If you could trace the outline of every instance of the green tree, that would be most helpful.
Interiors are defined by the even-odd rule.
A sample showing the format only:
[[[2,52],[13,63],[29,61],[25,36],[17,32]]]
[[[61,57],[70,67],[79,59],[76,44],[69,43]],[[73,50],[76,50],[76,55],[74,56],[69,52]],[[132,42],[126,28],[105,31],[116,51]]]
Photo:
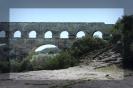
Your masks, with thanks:
[[[118,31],[121,35],[122,46],[123,48],[122,49],[122,53],[124,60],[123,59],[124,65],[125,67],[129,67],[133,68],[133,63],[132,65],[133,61],[133,54],[132,56],[133,53],[131,49],[131,46],[133,42],[133,15],[129,16],[123,16],[123,18],[118,20],[115,26],[116,30],[116,34]]]

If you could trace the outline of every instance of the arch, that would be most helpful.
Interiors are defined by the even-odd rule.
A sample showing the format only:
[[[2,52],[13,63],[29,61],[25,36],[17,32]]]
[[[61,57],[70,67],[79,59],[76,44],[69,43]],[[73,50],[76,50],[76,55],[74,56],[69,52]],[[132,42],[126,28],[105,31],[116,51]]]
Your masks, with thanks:
[[[66,31],[62,31],[60,34],[60,38],[69,38],[69,33]]]
[[[20,31],[16,31],[15,33],[14,31],[14,38],[21,38],[21,32]]]
[[[44,38],[52,38],[52,32],[51,31],[47,31],[44,35]]]
[[[110,34],[109,36],[112,37],[114,35]]]
[[[80,31],[76,34],[76,38],[81,38],[85,36],[85,32],[81,31]]]
[[[36,38],[36,31],[32,31],[30,32],[29,33],[29,38]]]
[[[49,50],[46,49],[59,49],[58,47],[52,44],[44,44],[46,45],[42,45],[35,49],[35,52],[39,52],[43,51],[46,53],[47,52],[48,54]],[[53,50],[51,51],[55,52]],[[46,51],[44,51],[44,50],[45,50]]]
[[[94,31],[93,37],[96,38],[101,38],[102,40],[103,36],[103,33],[100,31],[96,31],[95,33]]]
[[[6,36],[6,32],[4,31],[0,31],[0,38],[5,38]]]
[[[0,43],[0,48],[2,46],[6,46],[8,44],[4,43]]]

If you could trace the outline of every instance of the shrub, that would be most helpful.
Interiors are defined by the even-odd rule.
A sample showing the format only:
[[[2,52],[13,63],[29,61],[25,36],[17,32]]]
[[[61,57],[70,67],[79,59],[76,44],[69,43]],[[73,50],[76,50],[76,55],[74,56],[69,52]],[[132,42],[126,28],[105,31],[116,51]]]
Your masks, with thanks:
[[[123,16],[123,18],[117,21],[116,25],[115,26],[115,27],[117,31],[115,32],[118,32],[118,30],[121,36],[121,39],[120,37],[122,44],[122,50],[123,62],[123,66],[129,68],[133,68],[133,63],[132,65],[133,61],[133,56],[132,52],[133,54],[131,47],[132,47],[133,39],[133,24],[132,26],[133,22],[133,15],[129,16]]]
[[[77,57],[81,56],[86,53],[99,49],[104,48],[107,46],[107,42],[99,38],[95,38],[88,36],[86,37],[85,37],[76,41],[77,42],[74,42],[70,50],[68,51],[70,51],[72,56]]]
[[[16,72],[29,71],[33,70],[33,69],[32,65],[30,61],[32,57],[34,54],[33,52],[30,52],[28,56],[22,60],[14,59],[13,59],[10,61],[11,65],[11,70],[12,72]]]
[[[32,65],[33,70],[47,70],[60,69],[67,68],[78,64],[78,60],[76,59],[72,56],[70,54],[68,51],[62,51],[62,52],[56,55],[57,56],[42,55],[36,55],[34,56],[33,54],[33,57],[31,61],[30,61]]]
[[[62,52],[58,55],[51,59],[50,58],[47,64],[46,62],[46,69],[52,69],[50,70],[55,69],[62,69],[67,68],[72,66],[77,65],[78,61],[72,56],[68,53],[70,52],[64,51]]]
[[[13,72],[19,72],[21,67],[20,68],[21,65],[17,60],[13,59],[11,60],[10,61],[10,71]]]
[[[46,68],[46,65],[48,61],[52,58],[50,55],[43,54],[39,54],[37,55],[33,55],[32,59],[30,61],[32,65],[34,71],[35,70],[42,70]]]
[[[21,67],[20,71],[29,71],[33,70],[32,64],[31,64],[30,60],[26,58],[27,59],[24,59],[21,63],[20,69]]]
[[[121,34],[113,34],[111,40],[109,41],[113,44],[115,44],[119,41],[121,41],[121,36],[122,38]]]
[[[10,69],[9,61],[2,61],[4,60],[0,61],[0,73],[7,73],[11,70]]]

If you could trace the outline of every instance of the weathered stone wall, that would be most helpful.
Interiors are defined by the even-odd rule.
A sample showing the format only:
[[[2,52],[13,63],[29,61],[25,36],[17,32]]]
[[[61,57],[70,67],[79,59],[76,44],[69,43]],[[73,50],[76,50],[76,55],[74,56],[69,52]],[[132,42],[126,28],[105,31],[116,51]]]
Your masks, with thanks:
[[[110,35],[110,31],[113,26],[112,24],[96,23],[61,23],[55,22],[57,23],[48,22],[50,23],[42,22],[12,22],[11,24],[10,22],[8,26],[8,23],[0,23],[0,31],[4,30],[6,33],[6,38],[0,38],[0,43],[6,42],[5,41],[5,40],[9,41],[9,46],[15,50],[19,51],[19,50],[23,52],[28,52],[32,50],[36,49],[36,47],[38,47],[42,45],[49,44],[53,44],[60,48],[60,49],[70,47],[75,40],[76,40],[76,35],[79,31],[83,31],[85,34],[86,35],[93,35],[93,33],[97,31],[101,31],[103,34],[103,38],[104,38]],[[67,39],[61,39],[60,37],[60,33],[63,31],[67,31],[69,34],[69,38]],[[44,38],[44,34],[48,31],[51,31],[52,33],[52,39],[48,39]],[[29,38],[29,32],[31,32],[32,31],[36,31],[37,37],[35,38]],[[16,31],[20,31],[21,33],[21,38],[14,38],[14,34]]]
[[[36,31],[37,33],[37,38],[43,38],[45,32],[50,31],[53,33],[53,38],[57,37],[59,38],[60,33],[63,31],[68,31],[70,36],[72,35],[75,36],[79,31],[83,31],[87,34],[92,34],[96,31],[100,31],[104,34],[108,34],[109,30],[112,26],[111,24],[97,23],[49,23],[43,22],[39,23],[33,22],[13,22],[11,23],[10,24],[10,38],[12,38],[15,31],[20,30],[22,33],[22,38],[28,38],[28,33],[31,31]]]

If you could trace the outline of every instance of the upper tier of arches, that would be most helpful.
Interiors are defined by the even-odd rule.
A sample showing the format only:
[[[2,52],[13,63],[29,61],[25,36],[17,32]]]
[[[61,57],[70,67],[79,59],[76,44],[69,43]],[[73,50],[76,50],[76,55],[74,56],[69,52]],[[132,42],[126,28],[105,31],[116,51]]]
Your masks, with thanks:
[[[42,34],[44,35],[40,38],[52,39],[53,38],[58,36],[58,38],[63,39],[67,39],[71,38],[72,35],[74,39],[75,38],[81,38],[86,36],[88,34],[84,31],[79,31],[74,34],[72,34],[65,30],[66,31],[62,31],[57,34],[56,35],[55,37],[55,34],[51,31],[46,31],[46,32]],[[31,30],[33,31],[30,31],[26,34],[22,34],[24,33],[19,30],[18,30],[14,32],[13,33],[13,37],[11,38],[22,38],[22,35],[26,35],[24,37],[26,38],[27,35],[27,38],[38,38],[39,33],[38,35],[37,31]],[[96,31],[91,34],[94,38],[98,37],[99,38],[103,38],[103,33],[100,31]],[[6,31],[0,31],[0,38],[5,38],[6,36]]]

